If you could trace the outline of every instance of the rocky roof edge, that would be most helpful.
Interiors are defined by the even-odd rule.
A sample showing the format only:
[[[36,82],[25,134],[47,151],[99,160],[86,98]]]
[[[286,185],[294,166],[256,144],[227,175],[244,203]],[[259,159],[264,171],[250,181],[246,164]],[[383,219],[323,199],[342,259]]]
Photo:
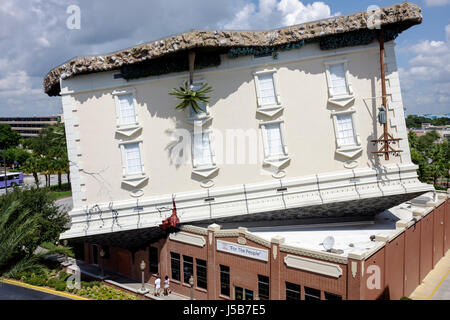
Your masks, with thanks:
[[[118,51],[105,55],[82,57],[77,57],[51,70],[44,79],[44,91],[50,96],[59,95],[60,87],[60,79],[66,79],[78,75],[119,69],[123,65],[128,65],[163,56],[172,53],[197,48],[225,48],[255,46],[276,46],[308,39],[345,33],[368,28],[368,12],[360,12],[353,14],[336,17],[268,31],[192,31]],[[390,6],[381,8],[379,17],[381,27],[393,25],[402,25],[404,30],[414,25],[422,22],[421,8],[417,5],[409,2],[404,2]]]

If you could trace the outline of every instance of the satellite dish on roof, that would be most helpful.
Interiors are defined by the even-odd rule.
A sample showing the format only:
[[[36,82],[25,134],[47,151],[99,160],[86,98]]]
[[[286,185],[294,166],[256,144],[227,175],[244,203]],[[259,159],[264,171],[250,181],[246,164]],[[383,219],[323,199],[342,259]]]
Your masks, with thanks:
[[[322,244],[326,251],[328,251],[332,249],[335,243],[335,241],[334,237],[330,236],[327,236],[324,240]]]

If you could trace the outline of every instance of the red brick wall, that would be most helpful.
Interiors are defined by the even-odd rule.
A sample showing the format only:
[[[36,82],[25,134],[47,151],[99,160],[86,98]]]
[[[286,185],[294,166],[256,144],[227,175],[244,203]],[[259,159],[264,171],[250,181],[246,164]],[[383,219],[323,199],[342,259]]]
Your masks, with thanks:
[[[278,244],[271,243],[271,249],[247,239],[246,245],[268,251],[269,261],[262,261],[219,251],[215,247],[217,239],[212,238],[211,245],[208,236],[203,236],[206,244],[202,247],[190,245],[168,239],[163,239],[150,245],[158,248],[159,260],[158,270],[162,278],[167,274],[171,279],[170,252],[180,253],[181,258],[181,281],[171,280],[171,290],[185,296],[190,296],[190,285],[183,283],[183,254],[192,257],[194,268],[194,299],[234,299],[234,285],[253,290],[255,298],[258,294],[258,275],[268,276],[270,280],[270,299],[286,299],[286,281],[301,285],[301,298],[304,299],[304,287],[308,287],[321,290],[323,300],[325,292],[341,295],[343,299],[361,299],[370,300],[384,298],[397,300],[412,293],[441,257],[450,247],[450,202],[448,201],[430,213],[384,247],[364,261],[348,259],[348,264],[338,264],[343,271],[343,275],[337,279],[335,278],[287,267],[283,260],[288,253],[280,252]],[[121,273],[141,282],[140,262],[144,260],[147,265],[145,273],[145,281],[153,284],[156,275],[149,273],[149,248],[134,253],[120,248],[110,247],[110,258],[104,261],[105,269]],[[196,262],[197,258],[207,261],[208,291],[197,287]],[[230,297],[220,297],[220,265],[230,266]],[[380,287],[369,289],[366,282],[372,274],[367,269],[374,265],[378,266],[380,273]],[[85,243],[85,261],[93,263],[92,245]],[[355,276],[351,275],[351,262],[356,262],[357,270]],[[237,237],[220,238],[220,240],[237,243]],[[276,259],[272,253],[276,245]],[[101,263],[101,257],[97,260]]]
[[[189,297],[190,295],[190,285],[183,282],[183,255],[193,257],[193,269],[195,282],[194,287],[194,299],[198,299],[202,300],[207,299],[207,291],[196,287],[196,258],[204,260],[207,260],[207,244],[203,247],[198,247],[167,239],[167,243],[165,247],[165,253],[164,251],[165,260],[160,259],[160,265],[165,264],[166,266],[167,274],[171,281],[170,286],[173,291]],[[179,253],[180,255],[180,265],[181,277],[180,281],[173,280],[171,276],[171,269],[170,252]],[[152,277],[151,281],[154,281],[154,277]],[[162,273],[162,277],[166,276]],[[206,242],[206,237],[204,237]]]
[[[385,277],[386,281],[385,285],[387,290],[386,292],[387,294],[386,298],[393,300],[398,300],[403,297],[404,285],[404,263],[405,255],[404,257],[405,243],[405,232],[390,242],[386,243],[385,250]]]
[[[420,220],[421,230],[420,258],[420,281],[422,281],[428,273],[432,270],[433,264],[432,258],[433,242],[433,214],[431,213],[426,216]]]
[[[450,248],[450,199],[446,199],[448,200],[445,203],[445,210],[444,208],[445,214],[445,229],[444,242],[445,240],[444,249],[445,254]]]
[[[318,274],[287,267],[284,261],[284,257],[289,254],[282,252],[280,256],[282,262],[281,269],[281,299],[286,299],[286,294],[285,281],[297,284],[301,286],[301,298],[304,299],[304,286],[324,291],[335,294],[341,295],[344,300],[347,295],[347,265],[343,264],[335,263],[341,267],[343,274],[338,278]]]
[[[409,296],[420,283],[420,243],[421,227],[421,223],[419,222],[405,231],[405,270],[404,293],[405,296]]]
[[[230,267],[230,299],[233,299],[234,295],[234,287],[237,286],[248,289],[253,290],[254,296],[258,295],[258,274],[265,276],[270,277],[270,263],[268,262],[258,260],[223,252],[217,250],[215,259],[217,268],[216,275],[216,286],[218,289],[217,294],[220,294],[220,270],[219,265],[224,265]],[[248,240],[245,245],[269,251],[268,256],[270,262],[271,254],[270,249],[266,247]],[[219,238],[219,240],[237,243],[237,238]]]
[[[364,261],[363,267],[364,275],[362,278],[361,288],[361,299],[366,300],[373,300],[380,299],[384,292],[385,288],[385,247],[381,249]],[[375,276],[374,270],[369,267],[374,266],[379,267],[379,275],[380,279],[378,288],[374,287],[369,288],[367,284],[370,277],[370,284],[373,285],[377,284],[373,280]]]
[[[433,268],[442,257],[443,257],[444,253],[444,223],[445,205],[443,204],[437,208],[433,211],[434,219],[434,228],[433,233],[434,237],[433,242]]]

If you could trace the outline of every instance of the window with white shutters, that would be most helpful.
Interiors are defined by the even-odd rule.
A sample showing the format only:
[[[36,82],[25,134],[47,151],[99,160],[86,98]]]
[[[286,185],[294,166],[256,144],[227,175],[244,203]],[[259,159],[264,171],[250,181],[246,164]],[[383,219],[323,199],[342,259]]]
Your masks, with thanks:
[[[340,114],[336,115],[337,130],[337,141],[339,146],[353,145],[356,144],[353,125],[352,115],[348,113],[346,114]]]
[[[136,122],[136,116],[135,112],[134,99],[132,94],[124,94],[118,96],[119,104],[120,120],[120,125],[126,125],[135,124]]]
[[[340,63],[338,64],[330,65],[329,68],[330,83],[331,95],[333,96],[338,95],[349,94],[346,79],[345,72],[344,63]]]
[[[265,141],[264,145],[266,157],[274,157],[276,156],[285,155],[285,152],[283,144],[283,140],[281,130],[281,125],[278,121],[277,123],[270,123],[264,124],[264,137]]]
[[[193,140],[193,157],[194,167],[199,166],[213,166],[213,161],[210,143],[209,132],[203,132],[194,135]]]
[[[131,175],[134,174],[138,174],[142,173],[142,168],[141,155],[140,150],[139,143],[130,143],[124,145],[125,157],[127,174]]]
[[[273,73],[264,73],[266,74],[261,74],[257,76],[258,82],[258,96],[259,104],[260,106],[273,105],[277,104],[277,102],[275,88],[274,84]]]

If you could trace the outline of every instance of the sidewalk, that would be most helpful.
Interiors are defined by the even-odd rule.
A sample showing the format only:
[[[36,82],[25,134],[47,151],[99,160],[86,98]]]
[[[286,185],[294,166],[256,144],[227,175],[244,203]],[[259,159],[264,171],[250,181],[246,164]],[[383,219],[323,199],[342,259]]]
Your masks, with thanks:
[[[142,286],[141,282],[129,278],[123,275],[104,270],[104,276],[102,276],[100,267],[85,263],[85,262],[68,257],[62,256],[53,256],[52,258],[61,263],[61,265],[69,269],[73,269],[73,266],[77,265],[80,269],[81,274],[85,275],[100,281],[103,281],[108,284],[121,288],[134,293],[140,294],[140,290]],[[146,282],[145,287],[149,290],[145,297],[155,300],[187,300],[190,298],[172,293],[167,296],[161,295],[157,297],[153,295],[154,291],[154,286]]]
[[[445,256],[438,262],[433,270],[426,276],[422,282],[414,291],[410,296],[411,299],[416,300],[450,300],[450,249]]]

